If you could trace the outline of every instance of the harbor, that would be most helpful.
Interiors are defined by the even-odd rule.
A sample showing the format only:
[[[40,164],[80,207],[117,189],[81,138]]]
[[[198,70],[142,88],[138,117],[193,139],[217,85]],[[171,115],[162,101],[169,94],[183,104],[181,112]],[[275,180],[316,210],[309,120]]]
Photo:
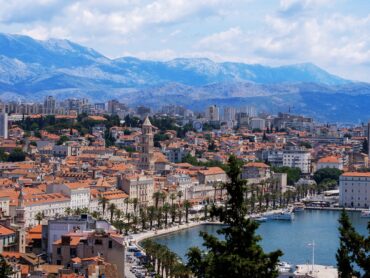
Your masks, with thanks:
[[[294,212],[294,219],[290,221],[270,221],[262,222],[257,232],[262,238],[261,244],[266,251],[272,251],[278,249],[282,250],[284,254],[281,260],[294,266],[299,265],[312,265],[312,249],[310,246],[314,240],[315,244],[315,264],[326,266],[336,266],[335,254],[339,245],[338,234],[338,219],[341,211],[331,210],[307,210]],[[186,261],[186,253],[189,247],[194,246],[202,247],[203,240],[199,236],[199,232],[203,231],[219,237],[217,230],[221,227],[218,225],[200,225],[190,228],[156,237],[153,239],[161,244],[168,246],[171,250],[178,254],[183,261]],[[350,211],[348,214],[356,230],[363,234],[367,234],[367,223],[369,219],[362,217],[359,211],[354,212]]]

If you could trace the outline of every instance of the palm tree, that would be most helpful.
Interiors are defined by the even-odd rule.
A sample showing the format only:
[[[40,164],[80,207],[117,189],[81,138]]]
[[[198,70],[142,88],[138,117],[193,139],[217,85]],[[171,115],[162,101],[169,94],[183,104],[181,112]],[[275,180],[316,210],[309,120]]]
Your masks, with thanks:
[[[81,213],[84,214],[88,214],[89,213],[89,209],[86,207],[85,207],[81,209]]]
[[[139,218],[138,216],[134,214],[132,220],[132,228],[133,226],[134,233],[136,233],[138,229],[137,230],[137,226],[139,222]]]
[[[75,215],[79,215],[83,212],[82,211],[79,207],[75,209],[73,213]]]
[[[266,209],[269,209],[270,200],[271,198],[271,194],[268,192],[264,194],[265,201],[266,207]]]
[[[272,206],[274,210],[276,207],[276,201],[278,196],[277,192],[273,191],[271,195],[272,202]]]
[[[175,220],[176,216],[176,210],[177,210],[175,205],[171,205],[170,211],[171,217],[171,223],[173,224]]]
[[[171,203],[172,207],[174,203],[174,201],[176,198],[176,194],[175,193],[171,193],[170,195]]]
[[[157,210],[159,203],[159,201],[161,197],[161,192],[159,191],[153,193],[153,198],[155,202],[155,207]]]
[[[189,210],[191,207],[191,203],[187,200],[185,200],[183,206],[184,204],[185,212],[186,223],[188,223],[188,220]]]
[[[38,221],[38,225],[40,225],[41,222],[44,218],[44,213],[42,212],[38,212],[35,216],[35,220]]]
[[[125,200],[124,198],[124,203],[126,206],[126,211],[125,213],[127,216],[128,212],[128,207],[131,202],[132,201],[128,198],[126,198]]]
[[[114,223],[114,227],[118,229],[120,234],[122,234],[122,230],[124,229],[125,225],[125,223],[121,220],[116,220]]]
[[[113,218],[113,217],[117,208],[116,204],[112,203],[110,203],[108,207],[108,211],[110,212],[110,221],[112,224]]]
[[[141,208],[139,214],[140,214],[140,218],[141,222],[142,230],[145,230],[146,228],[146,224],[148,220],[147,214],[145,209]]]
[[[73,210],[69,207],[68,206],[65,210],[65,214],[68,216],[71,215],[72,211]]]
[[[148,210],[147,213],[149,221],[150,229],[151,230],[153,225],[153,221],[155,217],[156,210],[154,206],[150,206],[146,209]]]
[[[178,199],[179,206],[180,206],[182,195],[183,197],[183,192],[182,191],[178,191],[177,194],[177,196],[179,200]]]
[[[102,216],[104,217],[107,204],[109,203],[109,201],[105,196],[101,195],[99,197],[98,204],[102,206]]]
[[[166,194],[163,192],[161,192],[161,197],[160,195],[161,200],[162,208],[164,204],[166,199]]]
[[[182,223],[182,221],[183,211],[181,207],[180,207],[178,211],[179,225],[183,224]]]
[[[122,210],[121,210],[117,208],[115,211],[115,215],[117,220],[120,220],[122,216]]]
[[[93,211],[91,214],[93,218],[98,219],[102,218],[101,217],[101,215],[99,211]]]
[[[133,198],[132,201],[133,206],[135,215],[136,215],[136,213],[139,201],[138,202],[138,198]]]
[[[157,226],[159,229],[161,225],[161,220],[163,216],[162,209],[163,208],[157,208],[156,210]]]
[[[162,207],[164,215],[165,227],[167,227],[168,221],[168,215],[170,211],[170,207],[171,208],[169,203],[164,203],[163,207]]]

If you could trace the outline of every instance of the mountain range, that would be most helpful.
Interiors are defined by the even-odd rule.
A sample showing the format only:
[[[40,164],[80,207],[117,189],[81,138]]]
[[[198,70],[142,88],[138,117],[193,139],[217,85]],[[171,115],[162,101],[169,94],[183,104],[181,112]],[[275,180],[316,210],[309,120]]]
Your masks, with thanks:
[[[36,40],[28,36],[0,34],[0,100],[39,100],[47,95],[53,95],[59,98],[80,97],[87,97],[94,101],[102,101],[117,98],[131,105],[147,105],[156,108],[164,104],[178,104],[200,111],[210,104],[239,106],[246,105],[255,105],[262,111],[276,112],[287,111],[288,107],[294,112],[313,116],[321,121],[360,122],[370,118],[370,84],[352,81],[333,75],[311,63],[272,67],[260,65],[228,62],[218,63],[205,58],[180,58],[168,61],[151,61],[128,57],[111,59],[90,48],[85,47],[67,40],[52,39],[44,41]]]

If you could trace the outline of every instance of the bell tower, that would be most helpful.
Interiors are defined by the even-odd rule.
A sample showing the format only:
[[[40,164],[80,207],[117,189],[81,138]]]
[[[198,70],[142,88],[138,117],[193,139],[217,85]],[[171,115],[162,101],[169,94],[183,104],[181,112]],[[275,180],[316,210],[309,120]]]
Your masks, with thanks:
[[[142,134],[140,140],[140,157],[139,168],[142,170],[154,171],[154,144],[153,140],[154,136],[153,132],[154,128],[150,121],[148,117],[146,117],[142,126]]]

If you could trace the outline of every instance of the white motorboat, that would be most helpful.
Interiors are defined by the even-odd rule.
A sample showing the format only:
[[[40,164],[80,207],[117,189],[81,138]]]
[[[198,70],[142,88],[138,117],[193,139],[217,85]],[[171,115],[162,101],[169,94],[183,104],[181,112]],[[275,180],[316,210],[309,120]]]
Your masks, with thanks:
[[[292,270],[292,265],[291,265],[288,263],[283,261],[278,263],[278,267],[279,273],[284,273],[293,271]]]
[[[294,219],[294,212],[293,212],[289,210],[285,210],[285,211],[270,213],[272,214],[265,215],[266,218],[274,220],[286,220],[290,221]]]
[[[267,217],[259,216],[255,217],[252,217],[252,219],[258,222],[265,222],[269,219]]]
[[[362,210],[361,213],[361,217],[366,218],[370,218],[370,209],[365,209],[367,210]]]

